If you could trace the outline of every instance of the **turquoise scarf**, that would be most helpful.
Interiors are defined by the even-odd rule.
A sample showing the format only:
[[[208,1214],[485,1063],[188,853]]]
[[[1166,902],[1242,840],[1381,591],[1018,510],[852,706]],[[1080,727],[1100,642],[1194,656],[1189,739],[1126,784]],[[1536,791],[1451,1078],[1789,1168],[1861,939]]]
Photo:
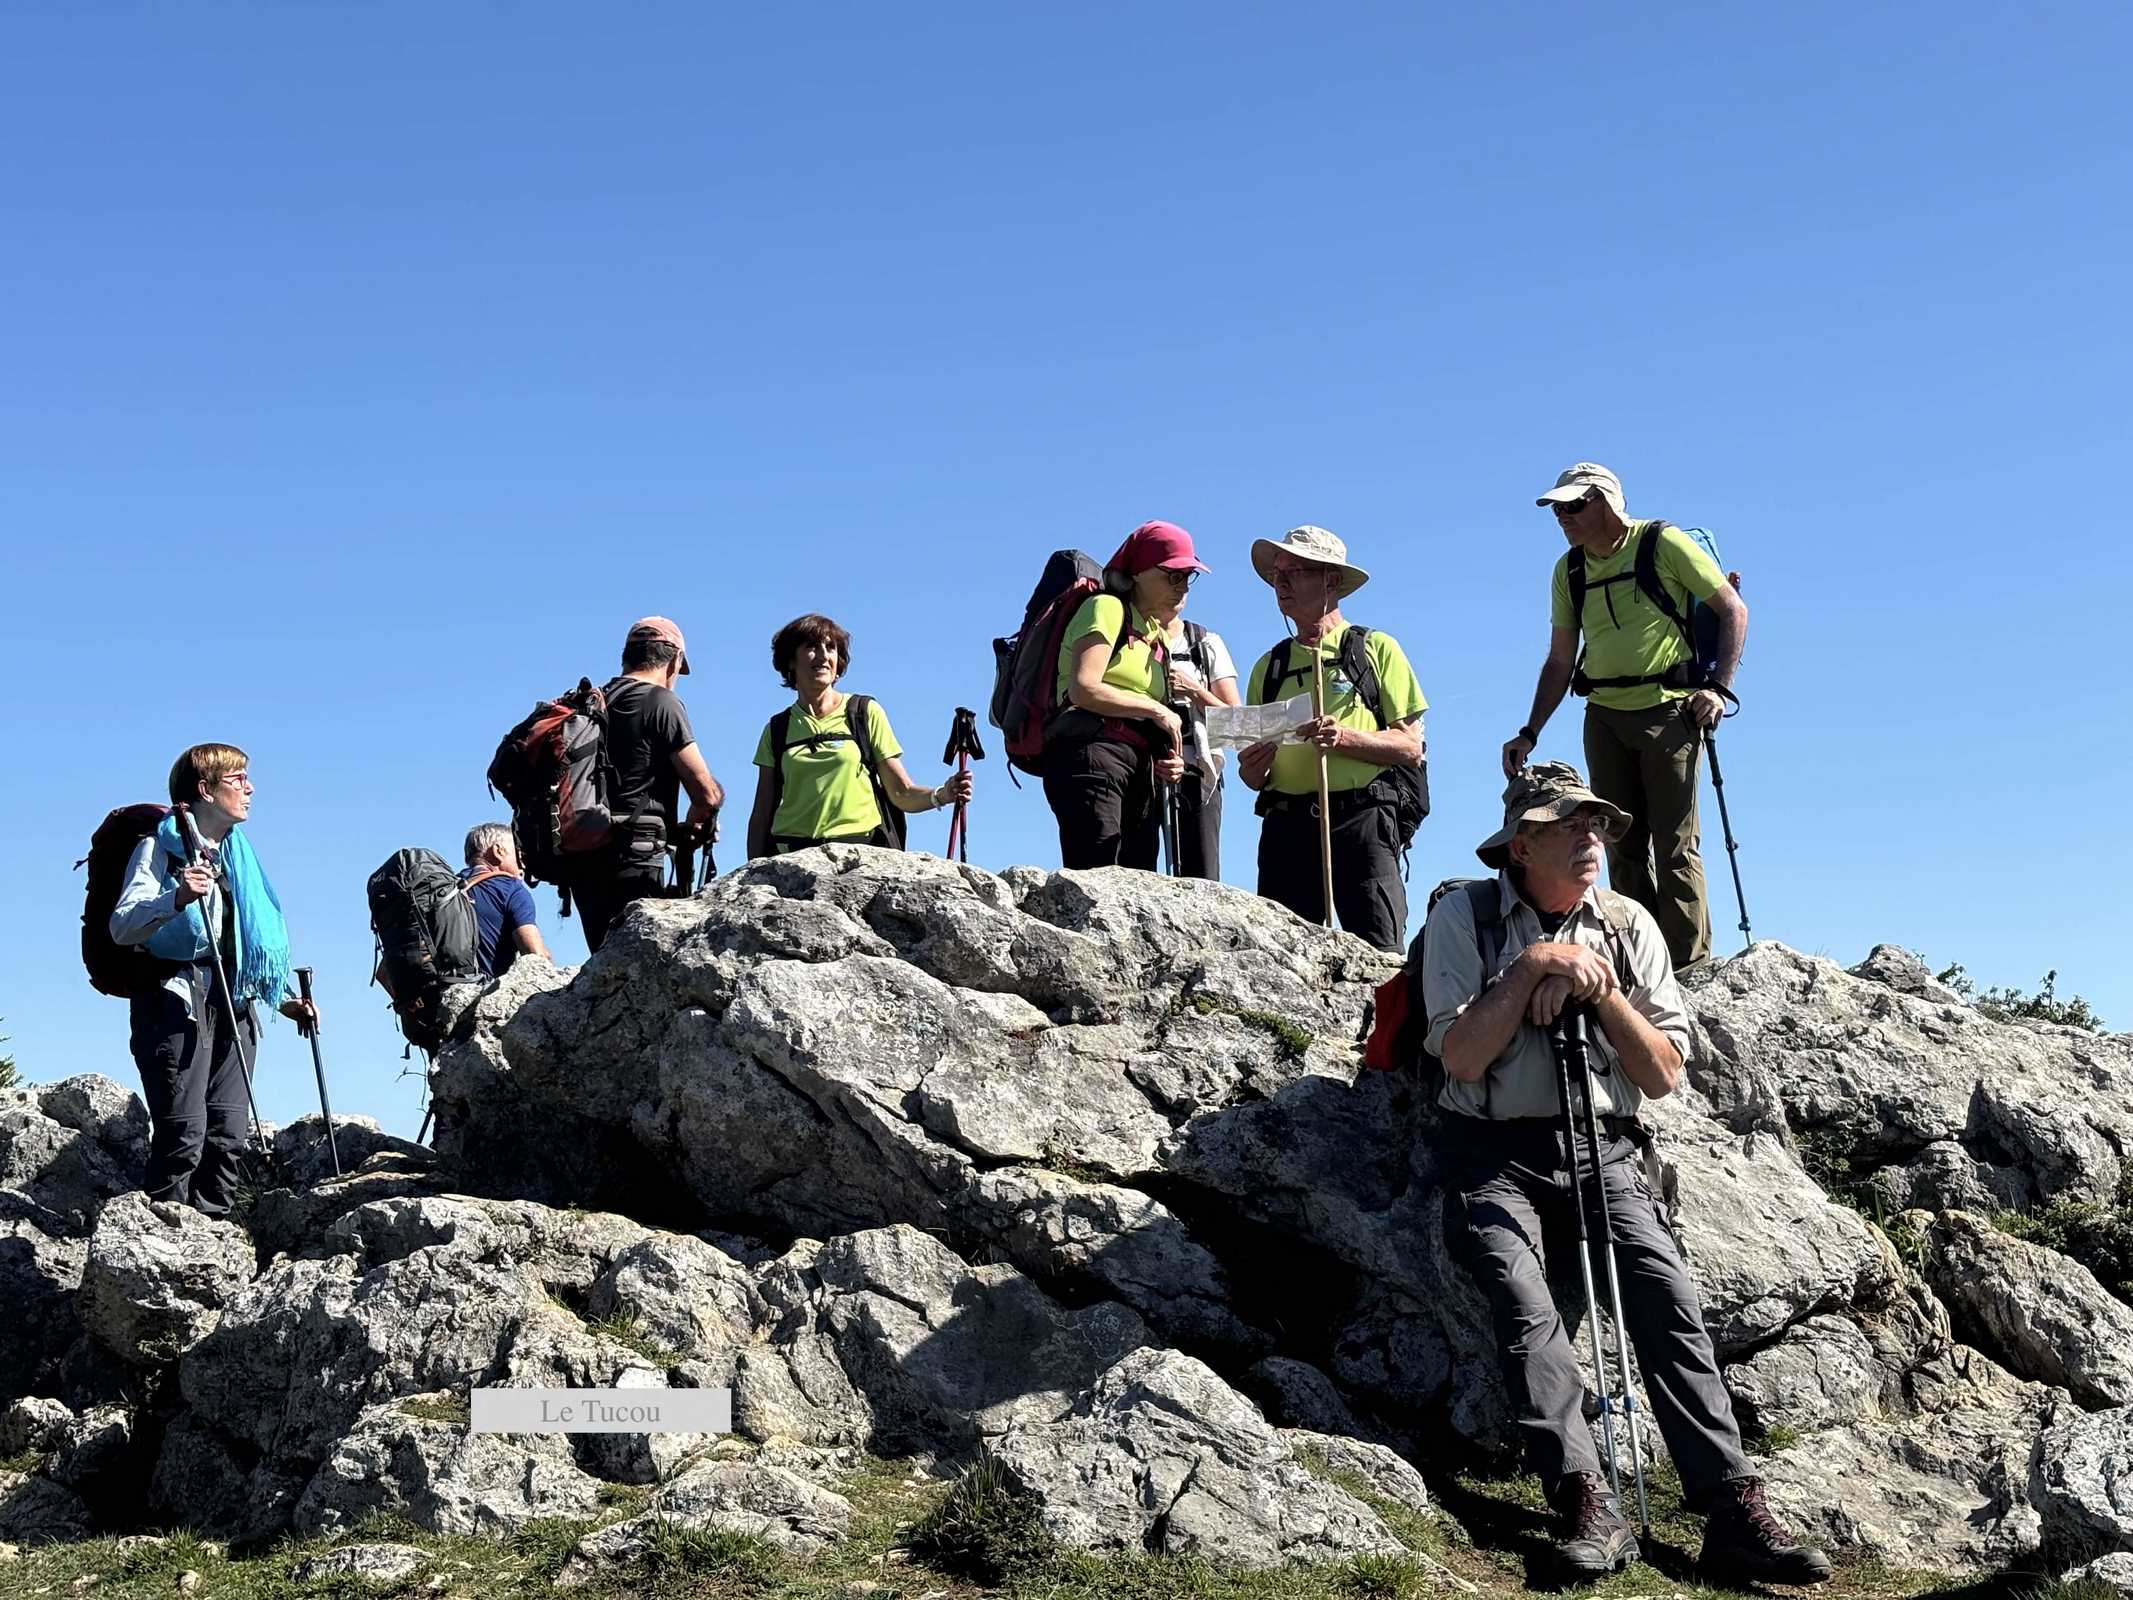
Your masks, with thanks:
[[[278,1009],[289,989],[289,948],[287,931],[279,900],[240,827],[234,827],[222,842],[219,857],[228,903],[234,912],[238,959],[229,979],[238,1008],[257,1000],[268,1010]],[[154,956],[193,963],[209,955],[210,941],[203,902],[195,902],[150,937],[147,948]],[[155,836],[168,859],[181,863],[187,855],[175,813],[161,823]]]

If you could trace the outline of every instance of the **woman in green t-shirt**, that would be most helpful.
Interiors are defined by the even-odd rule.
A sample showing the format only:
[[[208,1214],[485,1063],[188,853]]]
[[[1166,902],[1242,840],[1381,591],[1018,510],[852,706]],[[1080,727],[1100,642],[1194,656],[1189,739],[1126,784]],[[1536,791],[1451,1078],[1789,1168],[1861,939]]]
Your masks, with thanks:
[[[1085,600],[1061,636],[1056,714],[1046,733],[1043,790],[1059,824],[1063,867],[1121,865],[1153,870],[1157,866],[1161,817],[1156,784],[1177,782],[1183,773],[1180,718],[1170,707],[1167,635],[1197,574],[1209,570],[1197,560],[1189,532],[1174,524],[1155,520],[1135,529],[1106,565],[1104,591]]]
[[[826,616],[808,613],[786,624],[772,639],[772,664],[785,684],[798,692],[794,704],[770,720],[753,757],[760,774],[748,831],[749,855],[756,858],[830,842],[868,843],[903,848],[902,813],[927,811],[971,798],[971,774],[954,774],[934,790],[914,784],[901,762],[901,750],[884,710],[870,698],[840,693],[835,686],[850,664],[850,633]]]

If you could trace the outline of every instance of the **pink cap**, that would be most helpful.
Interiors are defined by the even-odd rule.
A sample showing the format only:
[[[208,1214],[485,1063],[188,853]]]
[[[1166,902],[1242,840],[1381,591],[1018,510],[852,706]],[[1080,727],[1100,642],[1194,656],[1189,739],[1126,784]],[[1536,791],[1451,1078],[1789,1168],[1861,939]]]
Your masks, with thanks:
[[[1143,524],[1130,534],[1108,564],[1112,568],[1133,575],[1155,568],[1204,572],[1209,570],[1196,556],[1191,535],[1182,527],[1166,521],[1151,521]]]
[[[626,639],[632,641],[642,638],[651,638],[672,644],[680,654],[680,673],[686,675],[690,670],[687,658],[687,648],[681,631],[676,623],[664,616],[643,617],[631,625]]]

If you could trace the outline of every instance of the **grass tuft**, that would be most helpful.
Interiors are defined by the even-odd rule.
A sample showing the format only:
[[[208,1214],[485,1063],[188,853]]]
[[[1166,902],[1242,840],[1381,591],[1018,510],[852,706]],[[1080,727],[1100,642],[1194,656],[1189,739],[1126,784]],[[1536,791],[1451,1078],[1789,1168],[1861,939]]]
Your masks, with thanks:
[[[999,1584],[1046,1561],[1054,1552],[1053,1542],[1042,1526],[1035,1504],[1015,1487],[1006,1468],[989,1454],[983,1454],[957,1478],[935,1507],[912,1528],[909,1543],[914,1553],[945,1571],[969,1576],[988,1584]]]

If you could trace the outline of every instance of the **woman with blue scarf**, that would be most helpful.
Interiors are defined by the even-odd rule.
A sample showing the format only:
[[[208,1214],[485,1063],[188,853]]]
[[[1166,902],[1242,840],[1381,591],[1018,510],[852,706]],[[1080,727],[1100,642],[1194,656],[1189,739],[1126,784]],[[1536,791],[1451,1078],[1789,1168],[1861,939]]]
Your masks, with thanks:
[[[189,1204],[212,1218],[227,1214],[235,1198],[249,1099],[236,1032],[241,1025],[256,1046],[260,1001],[277,1008],[308,1035],[318,1015],[290,986],[288,937],[279,901],[239,825],[249,816],[253,793],[245,751],[227,744],[201,744],[184,751],[170,770],[171,803],[189,807],[202,844],[201,864],[191,866],[175,811],[135,849],[109,927],[115,943],[142,946],[175,967],[161,985],[131,999],[131,1045],[153,1124],[145,1190],[152,1200]],[[219,947],[236,1014],[216,986],[213,956]]]

